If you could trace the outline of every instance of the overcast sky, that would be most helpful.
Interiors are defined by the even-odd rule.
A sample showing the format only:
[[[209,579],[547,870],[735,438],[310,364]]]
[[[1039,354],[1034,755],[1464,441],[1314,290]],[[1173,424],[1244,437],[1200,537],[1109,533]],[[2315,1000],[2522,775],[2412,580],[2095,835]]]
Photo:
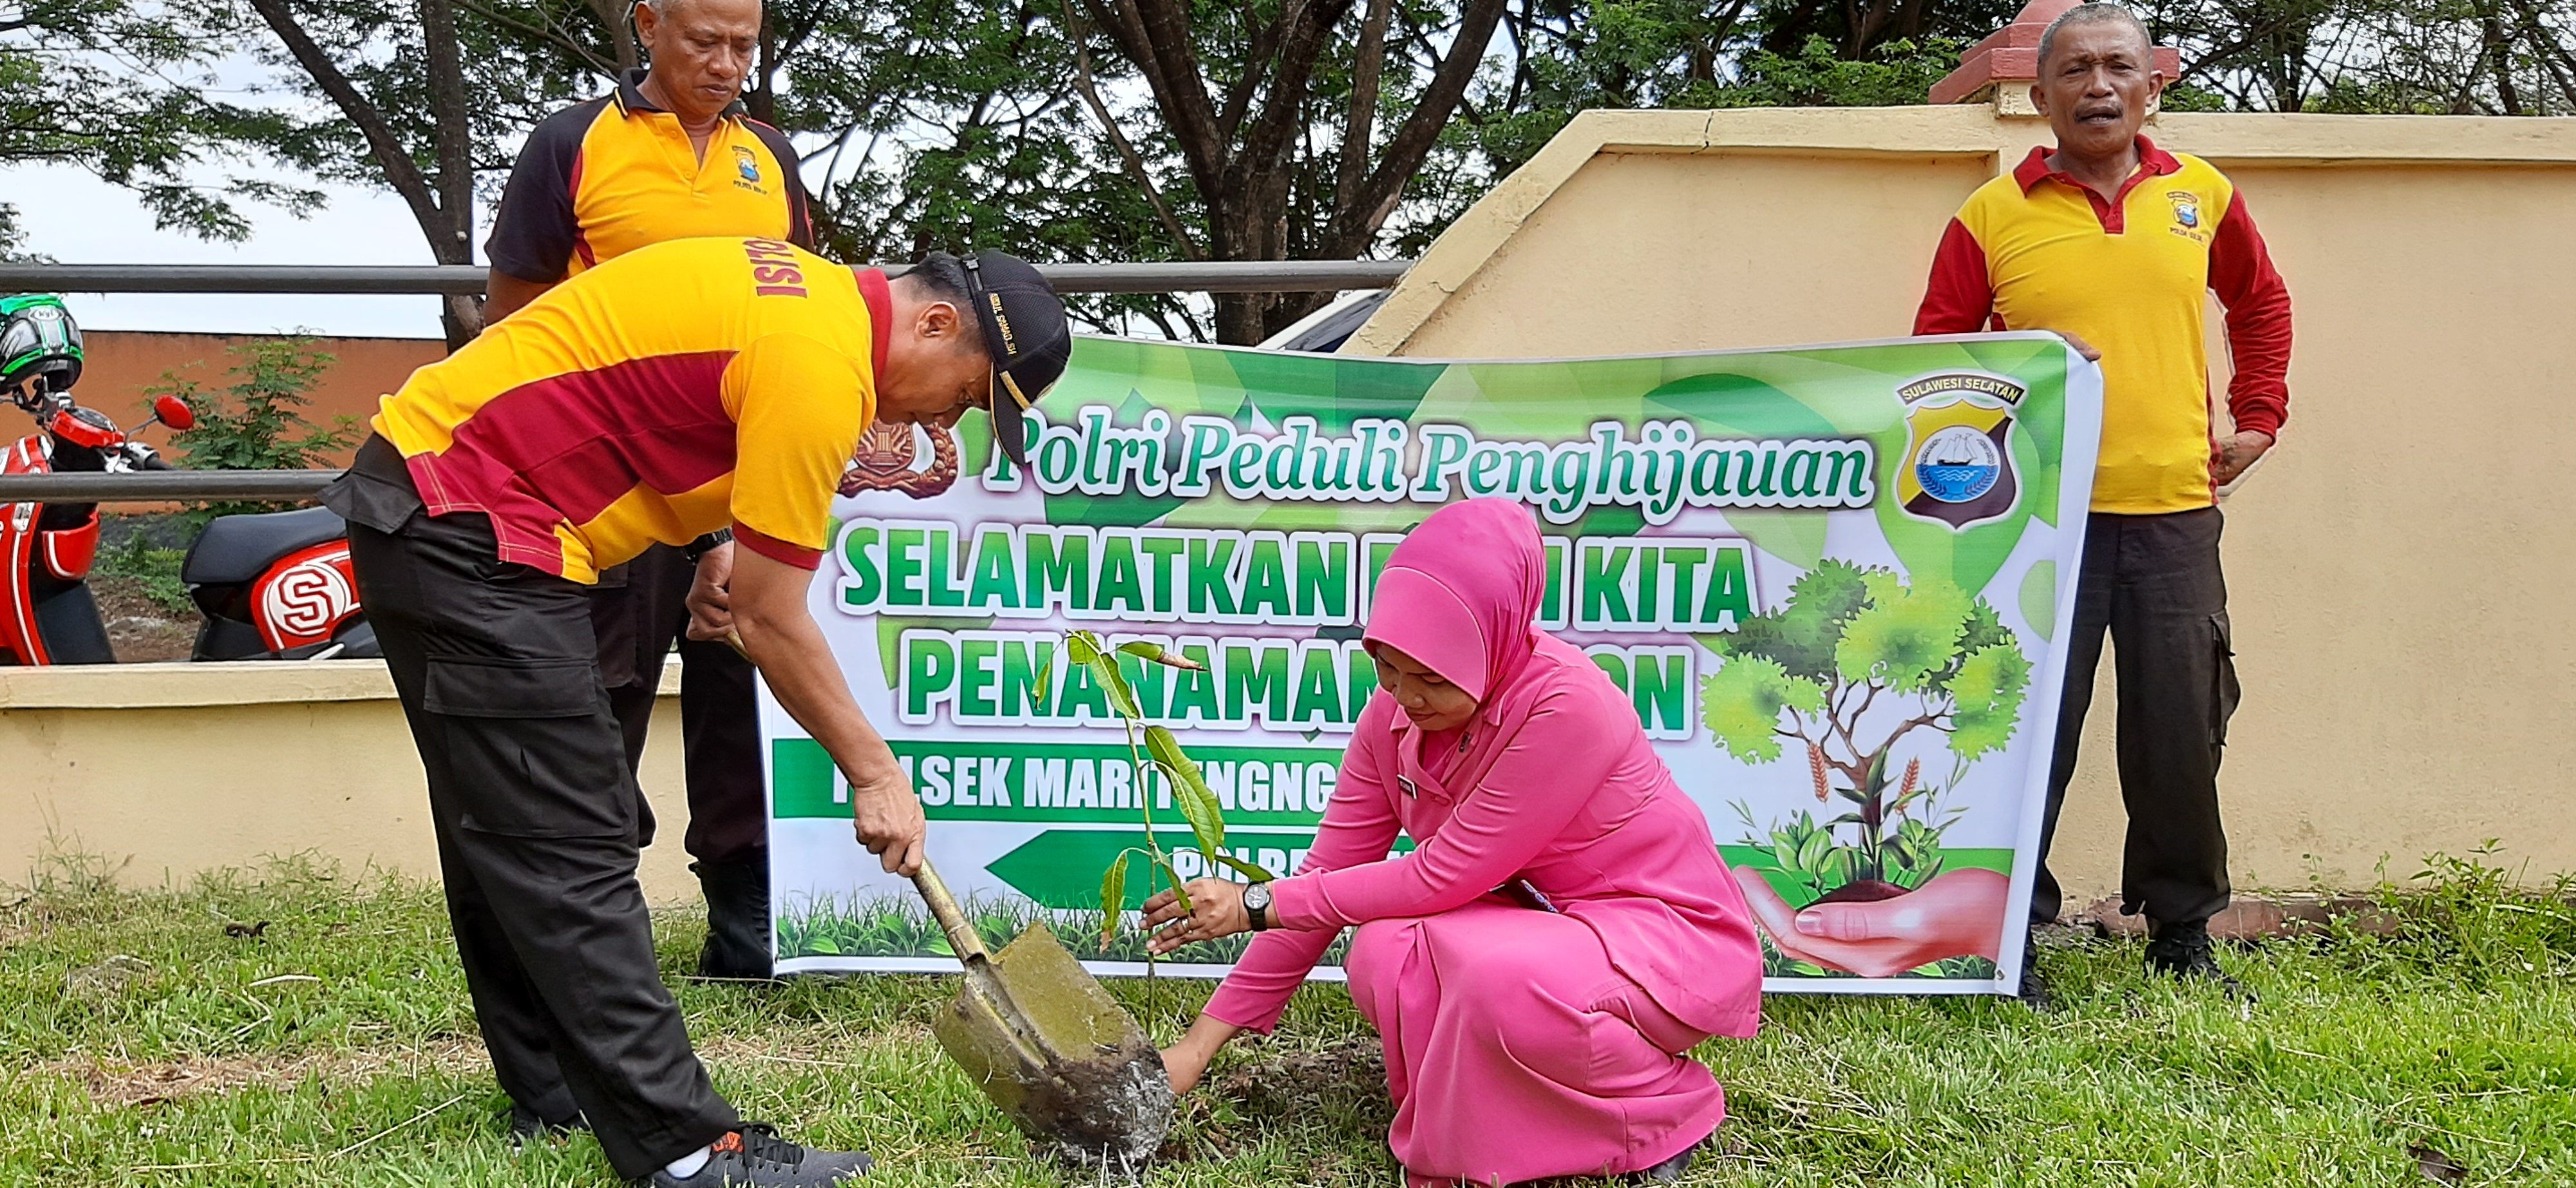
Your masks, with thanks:
[[[19,208],[27,249],[65,263],[384,264],[427,264],[435,262],[408,208],[392,194],[344,186],[324,186],[330,202],[306,220],[255,204],[241,207],[255,224],[255,234],[242,244],[211,243],[174,231],[155,230],[152,217],[129,192],[70,167],[21,166],[0,169],[0,195]],[[439,337],[437,298],[426,296],[259,294],[67,294],[74,316],[85,328],[265,333],[299,329],[334,335]],[[478,216],[477,239],[485,230]]]

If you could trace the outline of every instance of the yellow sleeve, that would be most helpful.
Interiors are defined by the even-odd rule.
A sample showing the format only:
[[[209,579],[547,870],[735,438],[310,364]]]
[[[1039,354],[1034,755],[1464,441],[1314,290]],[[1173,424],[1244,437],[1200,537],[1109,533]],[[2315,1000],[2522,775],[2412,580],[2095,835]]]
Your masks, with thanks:
[[[724,376],[724,402],[736,420],[736,457],[731,502],[736,542],[765,556],[806,569],[816,569],[828,540],[830,503],[849,459],[874,414],[876,401],[872,376],[849,357],[804,334],[780,333],[760,337],[731,361]]]

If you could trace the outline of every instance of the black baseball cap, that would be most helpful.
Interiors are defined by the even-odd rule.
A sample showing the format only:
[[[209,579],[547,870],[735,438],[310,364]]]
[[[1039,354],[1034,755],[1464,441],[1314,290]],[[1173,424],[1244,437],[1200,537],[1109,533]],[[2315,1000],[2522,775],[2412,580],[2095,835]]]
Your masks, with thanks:
[[[995,443],[1015,464],[1026,465],[1025,414],[1064,374],[1071,350],[1071,334],[1062,301],[1038,270],[1021,259],[995,250],[962,257],[974,309],[993,367],[991,418]]]

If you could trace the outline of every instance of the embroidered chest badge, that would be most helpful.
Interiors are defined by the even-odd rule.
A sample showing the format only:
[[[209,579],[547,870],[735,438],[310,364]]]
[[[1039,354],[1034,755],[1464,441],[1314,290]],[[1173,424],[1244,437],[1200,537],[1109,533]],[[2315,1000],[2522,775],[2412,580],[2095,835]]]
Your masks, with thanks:
[[[2200,195],[2189,191],[2170,191],[2166,196],[2172,205],[2174,224],[2170,229],[2173,233],[2198,242],[2206,242],[2207,232],[2203,224]]]
[[[736,159],[738,173],[744,181],[756,184],[761,180],[756,156],[747,146],[735,145],[733,149]]]

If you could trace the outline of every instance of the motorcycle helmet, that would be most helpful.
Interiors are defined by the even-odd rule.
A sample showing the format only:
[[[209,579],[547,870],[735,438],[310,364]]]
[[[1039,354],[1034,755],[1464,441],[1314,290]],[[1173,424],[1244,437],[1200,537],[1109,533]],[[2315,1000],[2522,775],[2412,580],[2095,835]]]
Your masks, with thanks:
[[[55,393],[69,390],[79,380],[84,360],[83,335],[59,297],[42,294],[0,297],[0,391],[24,401],[27,381],[41,376],[44,389]]]

